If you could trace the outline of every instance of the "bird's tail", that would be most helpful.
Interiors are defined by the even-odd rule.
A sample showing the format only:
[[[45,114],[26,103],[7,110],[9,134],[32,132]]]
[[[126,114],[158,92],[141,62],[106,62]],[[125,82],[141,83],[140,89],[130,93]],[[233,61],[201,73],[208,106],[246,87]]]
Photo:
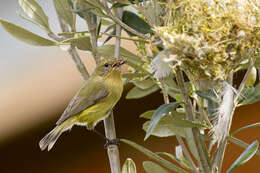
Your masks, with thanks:
[[[41,150],[45,150],[47,148],[48,151],[51,150],[55,143],[59,137],[64,131],[68,130],[73,127],[74,122],[73,120],[69,120],[68,118],[68,120],[59,125],[58,125],[51,131],[46,135],[43,137],[39,143],[39,146]]]

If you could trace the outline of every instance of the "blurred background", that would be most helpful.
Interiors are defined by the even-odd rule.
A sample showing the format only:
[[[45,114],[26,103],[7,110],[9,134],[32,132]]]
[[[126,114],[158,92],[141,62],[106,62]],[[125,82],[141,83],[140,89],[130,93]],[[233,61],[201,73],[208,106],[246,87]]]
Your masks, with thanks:
[[[6,32],[0,26],[0,144],[0,173],[33,173],[37,172],[41,173],[45,172],[54,173],[61,172],[65,173],[78,172],[110,172],[108,159],[104,147],[105,141],[94,133],[88,131],[82,127],[75,127],[69,132],[63,134],[59,139],[53,149],[49,152],[45,151],[41,152],[38,146],[39,140],[54,127],[55,123],[67,105],[69,101],[83,83],[81,78],[68,54],[56,47],[38,47],[27,45],[15,39]],[[138,118],[140,114],[148,110],[157,108],[163,101],[163,99],[159,92],[142,99],[136,100],[127,100],[123,98],[131,85],[127,85],[123,96],[115,108],[115,121],[118,137],[130,139],[154,151],[164,151],[173,153],[176,142],[175,137],[167,138],[161,138],[151,137],[145,143],[143,140],[145,134],[142,128],[143,119]],[[0,18],[4,19],[26,28],[42,36],[46,37],[44,33],[37,27],[21,19],[17,16],[16,11],[22,12],[18,5],[17,1],[1,0],[0,11]],[[238,108],[235,114],[231,132],[243,126],[260,121],[259,110],[260,103]],[[127,157],[131,157],[136,163],[138,168],[138,172],[145,172],[142,168],[142,161],[149,159],[135,150],[121,143],[120,150],[121,165]],[[243,149],[232,144],[229,144],[224,163],[224,171],[239,156]],[[49,17],[51,26],[54,31],[58,32],[56,15],[51,0],[41,1],[40,2]],[[246,172],[250,173],[258,172],[260,165],[260,158],[256,156],[246,164],[237,169],[235,172]],[[260,128],[249,129],[238,134],[240,138],[250,144],[256,139],[260,141]],[[94,70],[95,67],[91,56],[84,52],[79,52],[90,73]],[[135,51],[134,45],[129,42],[123,42],[123,47],[127,47],[128,50]],[[84,23],[78,19],[78,27],[81,31],[85,29]],[[103,133],[103,123],[99,123],[97,129]]]

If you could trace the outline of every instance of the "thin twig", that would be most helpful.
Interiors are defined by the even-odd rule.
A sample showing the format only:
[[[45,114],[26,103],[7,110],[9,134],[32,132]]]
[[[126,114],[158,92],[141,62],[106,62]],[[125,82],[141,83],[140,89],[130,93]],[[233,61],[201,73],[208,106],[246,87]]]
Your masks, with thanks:
[[[111,172],[112,173],[119,173],[121,172],[120,165],[119,150],[117,145],[109,145],[107,148],[107,152],[109,157]],[[104,121],[105,133],[107,138],[111,140],[114,139],[116,139],[116,132],[115,128],[113,112],[111,112],[110,116],[105,119]],[[119,59],[120,49],[120,38],[116,38],[114,56],[117,59]],[[116,14],[120,19],[122,16],[122,8],[117,8],[116,10]],[[116,35],[120,36],[121,34],[121,29],[120,25],[116,25]]]
[[[187,160],[190,164],[192,168],[194,171],[194,172],[198,173],[199,172],[194,162],[193,161],[191,156],[189,152],[184,143],[183,139],[181,138],[182,137],[176,134],[176,138],[179,144],[182,148],[185,156],[186,156]],[[164,99],[164,103],[167,104],[169,103],[169,98],[165,84],[163,79],[159,79],[159,81],[161,85],[161,87],[160,85],[163,95]]]
[[[185,111],[187,115],[188,120],[192,120],[191,121],[195,120],[195,115],[193,107],[185,86],[183,74],[180,68],[177,65],[176,70],[176,76],[177,82],[180,88],[184,104]],[[201,168],[203,172],[210,172],[210,167],[208,162],[207,155],[204,150],[201,142],[199,129],[197,128],[192,128],[192,130],[193,138],[188,140],[194,140],[194,141],[196,145],[196,149],[199,156],[198,161],[200,166],[200,170]]]
[[[74,61],[75,65],[80,73],[84,81],[85,81],[89,78],[89,74],[83,62],[82,62],[80,57],[75,47],[71,47],[68,51],[68,52],[71,56],[73,61]],[[68,38],[71,37],[70,35],[64,36],[61,38],[54,34],[55,33],[50,32],[49,34],[48,32],[48,36],[53,39],[59,42],[63,41],[63,40]],[[63,32],[70,32],[69,29],[69,27],[64,23],[60,17],[58,17],[60,25],[61,28]],[[57,14],[58,16],[58,13]]]
[[[106,3],[106,1],[102,1],[104,2],[102,3],[99,1],[96,2],[98,3],[104,7],[103,9],[111,19],[123,28],[132,33],[142,38],[146,39],[147,37],[147,36],[133,29],[124,23],[123,23],[121,19],[120,19],[116,16],[114,16],[109,8]]]
[[[88,12],[84,12],[83,14],[88,26],[88,29],[91,36],[91,40],[92,52],[94,58],[97,64],[99,63],[100,59],[100,57],[97,51],[97,43],[98,39],[97,34],[97,25],[94,14]]]
[[[71,56],[73,61],[74,61],[75,65],[80,73],[82,77],[85,81],[89,78],[89,74],[85,66],[81,60],[79,55],[75,47],[73,47],[69,50],[68,51]]]

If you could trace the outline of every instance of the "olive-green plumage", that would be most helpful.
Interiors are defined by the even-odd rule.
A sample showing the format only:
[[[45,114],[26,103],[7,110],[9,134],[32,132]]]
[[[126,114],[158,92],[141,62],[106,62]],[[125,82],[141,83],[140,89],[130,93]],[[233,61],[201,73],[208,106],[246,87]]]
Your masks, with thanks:
[[[123,89],[123,85],[121,76],[120,67],[124,62],[124,61],[111,58],[102,60],[98,65],[95,71],[89,79],[88,79],[84,85],[73,98],[56,124],[57,126],[42,139],[39,143],[41,150],[45,150],[48,146],[48,151],[52,148],[59,136],[65,131],[71,129],[74,124],[86,126],[88,130],[93,130],[96,124],[100,121],[107,117],[112,109],[121,97]]]

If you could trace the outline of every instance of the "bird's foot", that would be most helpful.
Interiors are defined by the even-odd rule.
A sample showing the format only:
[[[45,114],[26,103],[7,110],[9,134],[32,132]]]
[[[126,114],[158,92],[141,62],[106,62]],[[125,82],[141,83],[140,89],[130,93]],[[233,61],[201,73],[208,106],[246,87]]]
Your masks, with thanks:
[[[120,142],[120,140],[118,138],[114,139],[108,139],[107,137],[106,141],[107,141],[105,145],[104,146],[105,150],[106,149],[111,145],[115,145],[119,146]]]

